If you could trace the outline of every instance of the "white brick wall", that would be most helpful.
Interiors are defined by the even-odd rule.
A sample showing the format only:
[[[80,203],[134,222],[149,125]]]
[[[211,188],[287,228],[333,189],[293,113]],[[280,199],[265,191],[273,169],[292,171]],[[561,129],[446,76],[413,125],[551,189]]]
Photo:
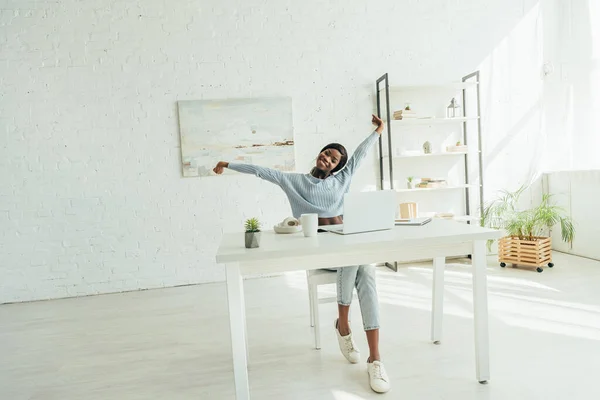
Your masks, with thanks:
[[[533,1],[528,0],[330,1],[223,0],[191,1],[142,0],[49,1],[0,0],[0,235],[0,303],[100,293],[222,280],[224,275],[213,259],[223,230],[239,230],[244,218],[256,215],[270,225],[290,214],[284,196],[276,187],[249,177],[181,178],[176,100],[284,95],[293,97],[298,168],[306,171],[321,145],[338,140],[353,148],[370,131],[369,114],[373,110],[374,78],[387,71],[396,83],[452,80],[477,67],[493,47],[516,23]],[[374,183],[374,167],[365,165],[354,185]]]

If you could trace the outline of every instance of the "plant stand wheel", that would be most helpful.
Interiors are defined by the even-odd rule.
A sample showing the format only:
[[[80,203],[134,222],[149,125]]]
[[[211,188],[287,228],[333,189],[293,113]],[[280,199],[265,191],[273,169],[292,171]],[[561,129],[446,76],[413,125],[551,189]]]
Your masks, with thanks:
[[[550,262],[549,264],[548,262],[548,267],[550,268],[554,267],[554,263]]]
[[[537,267],[536,271],[539,273],[543,272],[543,269],[541,267]]]
[[[502,262],[500,263],[500,267],[504,268],[505,266],[506,268],[506,263]]]

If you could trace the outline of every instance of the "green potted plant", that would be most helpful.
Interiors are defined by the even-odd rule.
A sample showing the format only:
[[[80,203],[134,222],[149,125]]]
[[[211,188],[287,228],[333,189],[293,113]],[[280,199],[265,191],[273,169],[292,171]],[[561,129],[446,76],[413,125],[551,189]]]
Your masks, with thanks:
[[[562,240],[568,243],[572,243],[575,233],[575,229],[571,220],[561,208],[551,203],[552,195],[544,194],[539,205],[533,208],[521,210],[517,207],[520,197],[527,187],[523,186],[514,192],[503,191],[499,198],[486,204],[482,213],[481,225],[497,229],[503,229],[507,235],[499,240],[498,250],[500,265],[505,268],[507,262],[537,267],[538,273],[543,271],[541,267],[546,265],[553,267],[551,252],[551,239],[549,235],[553,227],[560,225]],[[488,251],[491,247],[491,243],[488,243]]]
[[[260,234],[261,236],[260,226],[261,224],[257,218],[250,218],[245,221],[245,248],[255,248],[259,247],[260,243]]]
[[[408,189],[414,189],[415,187],[414,177],[413,176],[409,176],[408,178],[407,176],[407,185]]]

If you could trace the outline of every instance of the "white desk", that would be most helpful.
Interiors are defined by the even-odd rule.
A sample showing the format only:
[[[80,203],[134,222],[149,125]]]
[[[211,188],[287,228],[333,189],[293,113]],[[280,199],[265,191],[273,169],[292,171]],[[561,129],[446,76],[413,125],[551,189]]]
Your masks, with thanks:
[[[243,282],[242,275],[324,268],[391,261],[406,261],[430,258],[434,259],[431,340],[436,344],[440,342],[442,333],[444,269],[446,256],[472,255],[476,367],[476,379],[484,384],[490,379],[489,366],[486,261],[486,240],[499,238],[502,233],[493,230],[446,220],[435,220],[423,226],[402,226],[386,231],[343,236],[330,233],[320,233],[316,238],[305,238],[302,233],[290,235],[278,235],[271,231],[263,232],[260,248],[247,250],[244,246],[244,233],[224,234],[216,257],[217,263],[226,264],[227,289],[236,393],[238,399],[250,399],[247,366],[247,340]]]

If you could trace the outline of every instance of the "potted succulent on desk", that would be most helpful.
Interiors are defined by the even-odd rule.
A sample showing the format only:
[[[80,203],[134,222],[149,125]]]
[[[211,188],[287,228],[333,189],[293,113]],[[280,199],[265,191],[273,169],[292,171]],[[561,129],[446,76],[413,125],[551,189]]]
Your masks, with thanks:
[[[560,225],[561,237],[564,242],[571,243],[575,235],[575,231],[572,221],[561,208],[551,203],[552,195],[544,194],[540,203],[537,207],[524,210],[518,210],[519,198],[526,188],[522,187],[514,192],[504,191],[500,198],[487,204],[483,211],[482,218],[482,225],[498,229],[503,229],[508,235],[499,240],[498,249],[500,266],[504,268],[508,262],[514,265],[523,265],[536,267],[537,272],[543,272],[542,266],[553,267],[552,258],[552,244],[549,235],[551,229],[556,225]]]
[[[246,220],[245,225],[245,248],[258,248],[260,244],[260,234],[261,236],[260,227],[260,221],[256,218],[251,218]]]

